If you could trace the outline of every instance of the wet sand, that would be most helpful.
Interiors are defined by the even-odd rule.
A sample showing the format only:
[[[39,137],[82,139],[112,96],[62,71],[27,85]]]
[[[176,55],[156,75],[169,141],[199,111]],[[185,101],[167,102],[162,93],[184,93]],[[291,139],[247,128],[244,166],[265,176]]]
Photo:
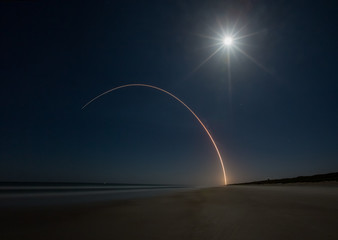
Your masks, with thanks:
[[[198,190],[164,196],[130,200],[116,200],[109,202],[76,206],[41,207],[14,209],[1,209],[0,221],[0,239],[141,239],[281,239],[338,239],[338,187],[334,185],[325,186],[308,184],[303,186],[231,186]]]

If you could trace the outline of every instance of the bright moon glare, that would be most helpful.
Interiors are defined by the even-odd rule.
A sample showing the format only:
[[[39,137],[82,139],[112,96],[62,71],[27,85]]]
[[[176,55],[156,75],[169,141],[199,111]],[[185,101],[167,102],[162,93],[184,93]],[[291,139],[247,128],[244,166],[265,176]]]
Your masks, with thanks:
[[[231,44],[232,46],[233,41],[234,40],[230,37],[225,37],[223,41],[224,45],[230,46]]]

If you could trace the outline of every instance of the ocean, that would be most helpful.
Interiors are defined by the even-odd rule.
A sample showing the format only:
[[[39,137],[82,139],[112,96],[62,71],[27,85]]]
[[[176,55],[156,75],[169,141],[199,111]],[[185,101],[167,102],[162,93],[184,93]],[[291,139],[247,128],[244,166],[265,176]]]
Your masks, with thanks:
[[[130,199],[147,197],[173,193],[175,192],[194,189],[192,186],[174,185],[146,184],[105,183],[67,183],[23,182],[12,182],[10,183],[0,183],[0,207],[19,207],[36,206],[59,205],[74,205],[98,202],[105,202],[118,199]]]

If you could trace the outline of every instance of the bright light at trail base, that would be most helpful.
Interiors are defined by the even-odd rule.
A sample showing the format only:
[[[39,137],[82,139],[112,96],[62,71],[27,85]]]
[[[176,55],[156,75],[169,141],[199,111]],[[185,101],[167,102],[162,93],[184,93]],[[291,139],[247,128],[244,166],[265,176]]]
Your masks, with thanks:
[[[230,37],[225,37],[223,41],[224,45],[230,46],[231,44],[232,46],[233,41],[234,40]]]

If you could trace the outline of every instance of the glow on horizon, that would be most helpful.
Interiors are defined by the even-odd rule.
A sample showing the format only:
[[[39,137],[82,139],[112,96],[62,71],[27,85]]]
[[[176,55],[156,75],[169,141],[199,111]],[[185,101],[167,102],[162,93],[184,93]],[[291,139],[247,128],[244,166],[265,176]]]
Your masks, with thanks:
[[[169,95],[178,101],[188,109],[198,121],[201,125],[208,135],[216,151],[220,161],[223,173],[224,179],[224,185],[227,185],[227,182],[225,170],[222,157],[218,148],[212,136],[206,127],[200,119],[195,113],[195,112],[188,107],[184,102],[177,97],[171,93],[165,90],[155,86],[144,84],[125,84],[127,85],[122,85],[111,89],[95,97],[85,104],[82,108],[83,109],[89,105],[91,103],[97,99],[109,93],[118,89],[129,87],[146,87],[155,89],[165,93]]]

